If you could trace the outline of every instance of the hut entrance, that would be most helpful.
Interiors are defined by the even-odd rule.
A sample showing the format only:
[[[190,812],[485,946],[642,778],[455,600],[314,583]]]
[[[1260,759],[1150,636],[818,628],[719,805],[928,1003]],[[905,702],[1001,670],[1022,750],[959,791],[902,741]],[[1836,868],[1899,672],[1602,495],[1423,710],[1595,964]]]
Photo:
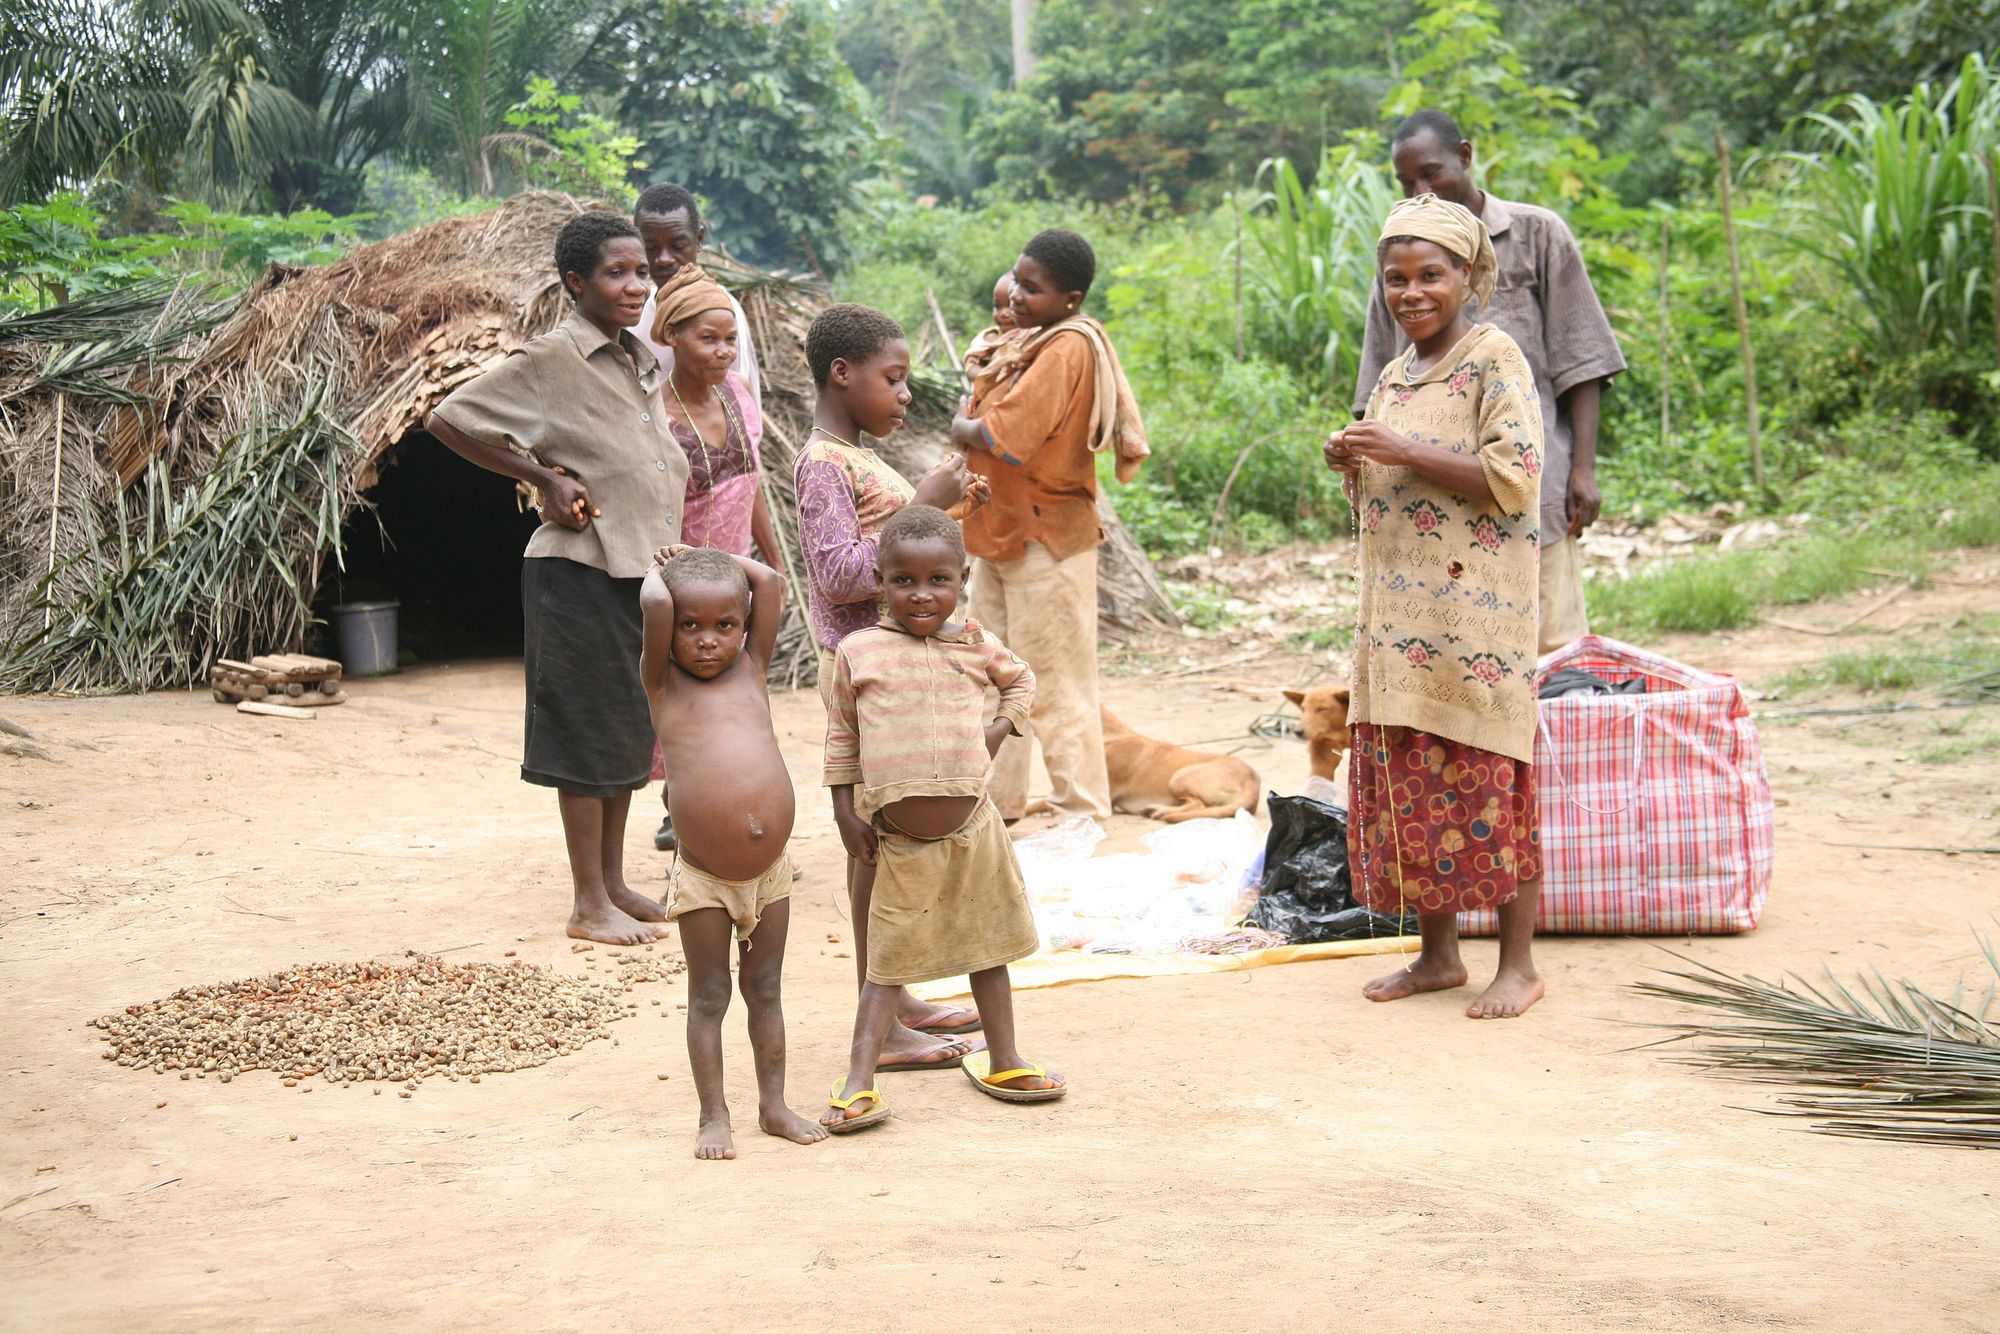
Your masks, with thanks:
[[[378,481],[366,495],[375,510],[356,509],[342,531],[346,570],[331,572],[315,605],[322,618],[335,603],[391,597],[400,602],[399,649],[421,661],[520,654],[523,634],[519,577],[523,549],[539,521],[532,512],[517,513],[512,481],[467,464],[430,435],[414,429],[377,461]]]

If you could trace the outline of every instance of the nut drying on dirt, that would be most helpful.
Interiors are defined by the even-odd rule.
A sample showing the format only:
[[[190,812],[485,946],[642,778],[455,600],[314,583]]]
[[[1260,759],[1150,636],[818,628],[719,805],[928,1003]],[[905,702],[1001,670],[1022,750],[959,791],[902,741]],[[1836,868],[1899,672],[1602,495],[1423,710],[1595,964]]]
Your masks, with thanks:
[[[616,968],[603,981],[568,976],[515,960],[505,963],[454,963],[412,952],[404,962],[321,963],[292,968],[253,978],[186,988],[161,1000],[135,1005],[92,1022],[110,1044],[103,1056],[122,1066],[229,1081],[239,1074],[266,1069],[282,1077],[288,1087],[313,1076],[331,1082],[390,1081],[413,1087],[425,1078],[469,1076],[531,1068],[611,1035],[607,1025],[634,1012],[625,992],[684,970],[679,959],[618,955]]]

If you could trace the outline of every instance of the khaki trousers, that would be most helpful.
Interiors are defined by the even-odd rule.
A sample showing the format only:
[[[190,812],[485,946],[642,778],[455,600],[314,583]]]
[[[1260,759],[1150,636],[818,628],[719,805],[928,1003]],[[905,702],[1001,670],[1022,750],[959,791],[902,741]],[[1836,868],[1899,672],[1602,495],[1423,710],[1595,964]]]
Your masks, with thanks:
[[[1587,612],[1576,541],[1566,538],[1541,549],[1538,562],[1539,604],[1538,653],[1545,654],[1570,644],[1588,632]]]
[[[1098,610],[1096,548],[1058,562],[1042,544],[1029,542],[1023,559],[1008,562],[974,558],[970,593],[972,615],[1034,670],[1036,684],[1027,735],[1007,738],[996,756],[989,785],[990,798],[1004,819],[1018,819],[1025,813],[1034,740],[1039,739],[1052,784],[1050,806],[1063,817],[1086,816],[1103,821],[1111,812],[1099,701],[1096,651]]]

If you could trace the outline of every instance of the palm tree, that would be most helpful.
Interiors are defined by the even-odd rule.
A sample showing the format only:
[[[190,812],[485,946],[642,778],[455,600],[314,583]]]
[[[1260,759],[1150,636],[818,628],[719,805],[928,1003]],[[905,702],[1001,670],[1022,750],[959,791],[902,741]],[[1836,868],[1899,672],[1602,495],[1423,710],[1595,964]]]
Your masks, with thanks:
[[[0,0],[0,205],[83,184],[104,171],[131,172],[157,192],[176,185],[207,196],[262,192],[281,209],[310,203],[343,213],[359,202],[361,168],[383,154],[414,153],[457,174],[468,191],[494,188],[481,169],[481,149],[536,73],[567,78],[610,30],[643,10],[638,0],[109,0]]]
[[[179,170],[203,188],[231,187],[258,180],[275,161],[302,144],[312,116],[295,98],[271,83],[257,48],[257,34],[245,14],[222,0],[187,0],[182,4],[95,3],[91,0],[8,0],[0,6],[0,203],[42,197],[57,189],[82,184],[106,168],[132,168],[157,189]]]

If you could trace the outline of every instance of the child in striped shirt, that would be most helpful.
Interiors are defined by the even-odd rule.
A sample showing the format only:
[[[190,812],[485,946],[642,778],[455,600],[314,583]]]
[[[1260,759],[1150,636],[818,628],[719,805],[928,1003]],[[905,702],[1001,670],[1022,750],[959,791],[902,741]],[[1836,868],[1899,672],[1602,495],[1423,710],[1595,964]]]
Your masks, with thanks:
[[[878,562],[888,613],[878,624],[847,635],[834,655],[824,780],[832,790],[836,822],[850,856],[875,869],[867,935],[867,975],[856,1018],[849,1074],[834,1084],[823,1124],[838,1134],[877,1124],[889,1114],[874,1081],[877,1062],[905,985],[968,973],[989,1048],[965,1057],[962,1067],[982,1091],[1007,1101],[1046,1101],[1066,1093],[1065,1080],[1023,1060],[1016,1045],[1007,965],[1036,951],[1038,938],[1013,846],[984,789],[993,751],[1026,720],[1034,686],[1030,668],[973,621],[952,621],[962,597],[967,562],[959,525],[937,508],[912,504],[887,521],[878,542]],[[988,687],[1000,692],[999,715],[982,724]]]

